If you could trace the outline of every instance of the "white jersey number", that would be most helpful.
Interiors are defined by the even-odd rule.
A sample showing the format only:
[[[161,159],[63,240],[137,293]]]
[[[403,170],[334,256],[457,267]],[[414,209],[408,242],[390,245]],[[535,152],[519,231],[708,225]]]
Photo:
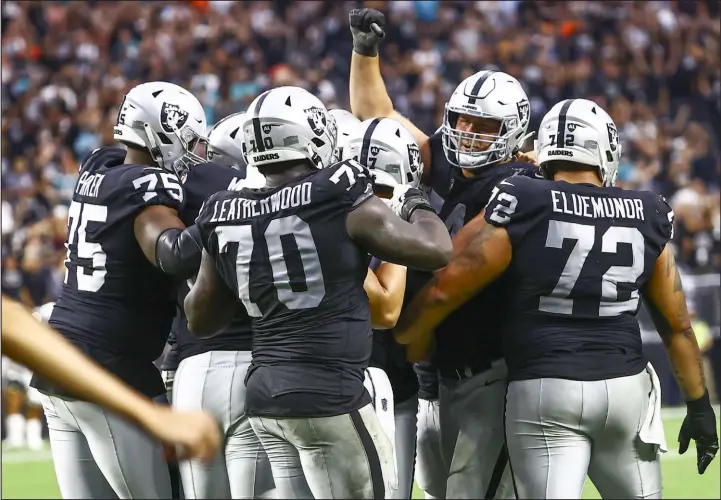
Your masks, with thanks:
[[[77,254],[76,259],[90,259],[93,263],[89,266],[77,265],[77,287],[79,291],[97,292],[105,282],[107,256],[99,243],[94,243],[86,241],[86,231],[88,222],[107,222],[107,206],[72,201],[68,214],[68,221],[69,229],[67,243],[66,271],[64,280],[67,284],[69,270],[67,266],[71,259],[71,244],[76,243]]]
[[[317,307],[325,296],[325,284],[315,243],[308,224],[295,214],[281,218],[272,220],[265,231],[264,236],[273,275],[273,283],[276,289],[279,301],[291,310],[308,309]],[[255,244],[250,225],[216,227],[215,231],[218,237],[219,253],[227,252],[228,243],[234,242],[238,243],[236,262],[237,292],[240,299],[244,304],[250,316],[259,317],[263,315],[257,304],[251,301],[249,290],[251,258]],[[281,237],[292,237],[295,241],[302,263],[306,286],[304,291],[293,291],[281,241]]]

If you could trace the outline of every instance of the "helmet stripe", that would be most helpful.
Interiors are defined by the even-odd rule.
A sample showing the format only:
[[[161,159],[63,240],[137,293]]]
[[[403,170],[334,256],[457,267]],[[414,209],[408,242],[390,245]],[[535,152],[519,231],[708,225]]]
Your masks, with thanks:
[[[565,148],[565,134],[567,118],[567,114],[570,107],[572,103],[576,99],[568,99],[562,106],[559,115],[558,127],[557,132],[557,148]]]
[[[473,105],[475,104],[477,99],[476,97],[479,93],[481,88],[485,82],[495,71],[489,70],[477,80],[473,87],[471,91],[471,96],[468,100],[468,104]]]
[[[258,152],[264,152],[265,148],[261,131],[261,126],[259,118],[258,119],[259,112],[267,96],[271,91],[270,89],[262,94],[259,98],[256,106],[253,112],[253,120],[252,118],[256,147]]]
[[[359,161],[360,165],[367,166],[368,158],[372,136],[375,129],[382,118],[375,118],[369,125],[364,135],[362,145]]]

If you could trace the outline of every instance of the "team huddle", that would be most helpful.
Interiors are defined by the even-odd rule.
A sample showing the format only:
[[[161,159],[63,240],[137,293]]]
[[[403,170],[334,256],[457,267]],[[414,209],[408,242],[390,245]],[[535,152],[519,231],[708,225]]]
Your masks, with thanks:
[[[351,111],[327,109],[317,97],[300,87],[277,87],[258,95],[245,112],[228,115],[208,130],[203,106],[188,90],[160,80],[137,85],[125,95],[117,115],[113,139],[125,147],[100,147],[83,160],[69,211],[65,281],[48,323],[86,354],[142,394],[180,410],[206,410],[218,420],[225,444],[212,462],[167,463],[161,445],[131,423],[40,378],[33,378],[47,420],[56,474],[62,498],[411,498],[414,480],[429,498],[580,498],[587,475],[604,498],[661,498],[661,456],[667,448],[660,415],[660,386],[652,365],[643,358],[637,314],[642,297],[664,342],[688,408],[679,439],[682,454],[694,439],[701,474],[719,450],[716,426],[673,252],[673,212],[660,195],[614,187],[622,150],[614,120],[596,103],[580,98],[557,102],[540,122],[534,154],[519,151],[529,137],[530,103],[516,78],[500,71],[480,71],[461,82],[447,101],[442,124],[430,138],[394,110],[380,74],[378,47],[384,37],[385,18],[379,11],[364,9],[349,13],[353,44],[350,80]],[[154,365],[168,342],[173,347],[160,372]]]

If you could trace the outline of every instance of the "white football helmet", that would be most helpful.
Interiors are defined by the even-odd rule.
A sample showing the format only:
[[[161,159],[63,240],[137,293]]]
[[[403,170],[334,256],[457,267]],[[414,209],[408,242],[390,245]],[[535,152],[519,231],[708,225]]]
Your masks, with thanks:
[[[56,302],[49,302],[34,308],[32,312],[33,317],[39,321],[47,324],[52,314]]]
[[[512,157],[518,150],[528,136],[526,132],[530,121],[530,104],[527,96],[521,85],[514,77],[502,72],[480,71],[464,80],[454,91],[445,106],[442,130],[443,147],[446,158],[454,166],[466,169],[473,169],[496,163]],[[500,127],[496,134],[476,133],[460,130],[456,128],[459,115],[469,115],[473,117],[498,120]]]
[[[399,121],[389,118],[373,118],[363,122],[354,129],[343,149],[343,160],[354,159],[369,169],[372,175],[375,184],[390,187],[401,185],[407,185],[418,188],[424,165],[421,160],[420,150],[412,134]]]
[[[605,110],[592,101],[585,99],[568,99],[555,104],[542,120],[536,147],[536,153],[541,173],[548,179],[552,179],[552,173],[545,166],[549,161],[562,160],[597,167],[599,177],[607,187],[615,185],[622,148],[615,123]]]
[[[179,175],[189,167],[206,160],[193,152],[197,142],[206,140],[206,117],[202,105],[193,94],[179,86],[168,82],[156,81],[141,84],[131,89],[124,97],[118,112],[114,129],[114,140],[125,144],[147,149],[158,165],[164,168],[175,171]]]
[[[334,118],[337,128],[337,139],[336,148],[334,156],[334,162],[340,161],[343,156],[343,148],[354,129],[362,122],[351,113],[342,109],[333,109],[328,111],[330,115]]]
[[[313,167],[320,169],[331,165],[336,144],[337,127],[333,118],[320,100],[309,92],[299,87],[283,86],[265,92],[256,98],[248,108],[243,128],[248,164],[254,167],[260,167],[288,161],[308,160]]]
[[[247,163],[245,156],[244,145],[243,125],[245,122],[245,113],[239,112],[227,116],[219,121],[213,126],[208,134],[207,156],[207,160],[221,165],[238,169],[243,168]]]

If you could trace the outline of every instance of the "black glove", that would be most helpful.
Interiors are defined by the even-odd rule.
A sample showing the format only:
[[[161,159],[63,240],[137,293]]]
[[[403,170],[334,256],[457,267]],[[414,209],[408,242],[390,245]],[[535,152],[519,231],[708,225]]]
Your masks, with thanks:
[[[354,9],[350,11],[349,16],[350,27],[353,39],[353,50],[359,54],[365,56],[374,57],[378,55],[378,46],[380,42],[385,35],[384,29],[385,25],[385,17],[383,13],[373,9],[363,8],[365,9]]]
[[[678,438],[679,444],[679,454],[684,454],[688,448],[691,438],[696,442],[698,474],[703,474],[715,456],[719,448],[719,443],[716,425],[716,419],[714,411],[711,405],[708,392],[701,398],[687,402],[687,413],[680,430]]]
[[[410,222],[412,214],[418,209],[425,210],[435,213],[429,202],[421,190],[416,188],[411,188],[407,186],[397,186],[394,190],[394,195],[389,204],[392,210],[403,220]]]

